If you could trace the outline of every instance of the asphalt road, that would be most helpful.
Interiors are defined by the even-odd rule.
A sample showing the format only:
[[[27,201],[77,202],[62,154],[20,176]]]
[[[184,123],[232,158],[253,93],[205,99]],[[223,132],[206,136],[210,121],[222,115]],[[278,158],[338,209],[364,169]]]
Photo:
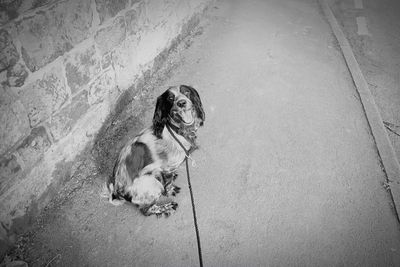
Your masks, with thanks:
[[[205,126],[199,132],[200,149],[192,155],[198,165],[191,168],[192,185],[195,197],[205,266],[400,266],[400,229],[391,207],[390,198],[383,186],[385,178],[363,110],[341,53],[316,1],[310,0],[229,1],[219,0],[210,9],[201,24],[202,34],[193,38],[181,55],[181,63],[167,82],[156,90],[163,91],[166,85],[180,83],[191,84],[200,92],[206,112]],[[143,216],[130,205],[115,207],[100,199],[98,193],[101,182],[101,174],[91,183],[86,183],[74,193],[72,198],[50,212],[24,243],[24,251],[21,256],[33,266],[104,266],[197,266],[198,262],[190,200],[183,167],[176,183],[183,189],[177,197],[178,211],[167,219]],[[152,108],[146,115],[150,123]]]

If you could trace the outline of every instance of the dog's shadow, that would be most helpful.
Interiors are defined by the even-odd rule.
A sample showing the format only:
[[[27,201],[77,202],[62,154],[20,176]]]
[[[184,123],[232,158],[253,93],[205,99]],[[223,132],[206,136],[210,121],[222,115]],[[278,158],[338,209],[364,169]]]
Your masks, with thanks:
[[[94,140],[91,154],[97,168],[99,175],[98,179],[105,179],[112,175],[114,165],[121,149],[128,139],[136,135],[147,125],[146,120],[146,114],[150,111],[152,102],[150,97],[135,98],[133,90],[127,90],[119,97],[115,106],[114,110],[110,113],[100,129]]]

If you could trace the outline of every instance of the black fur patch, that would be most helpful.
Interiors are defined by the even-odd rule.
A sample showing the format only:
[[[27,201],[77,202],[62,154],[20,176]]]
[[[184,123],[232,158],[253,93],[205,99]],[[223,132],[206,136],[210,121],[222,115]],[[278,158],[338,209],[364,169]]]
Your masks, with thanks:
[[[174,102],[174,95],[170,90],[166,90],[164,93],[157,98],[156,106],[153,118],[153,129],[154,135],[158,137],[159,138],[161,138],[163,129],[166,124],[167,123],[169,114]]]
[[[132,197],[129,193],[125,193],[123,196],[123,197],[126,201],[131,202],[132,201]]]
[[[146,166],[152,163],[153,163],[152,156],[150,151],[146,144],[138,142],[135,143],[131,145],[131,153],[126,157],[125,162],[127,170],[129,175],[132,180],[136,178],[137,177],[139,172]]]
[[[191,101],[196,111],[198,117],[201,119],[200,126],[202,126],[204,121],[205,121],[205,115],[202,103],[199,95],[197,91],[193,87],[185,85],[181,85],[180,88],[180,92],[188,97]]]

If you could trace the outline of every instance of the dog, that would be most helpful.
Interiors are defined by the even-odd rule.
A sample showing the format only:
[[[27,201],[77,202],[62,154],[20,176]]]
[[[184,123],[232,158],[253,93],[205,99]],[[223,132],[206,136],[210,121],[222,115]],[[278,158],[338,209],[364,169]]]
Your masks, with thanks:
[[[153,214],[159,216],[163,215],[168,216],[177,208],[178,204],[171,199],[179,192],[180,188],[172,183],[177,177],[177,169],[185,159],[188,154],[198,148],[196,142],[196,131],[204,124],[205,115],[202,103],[197,90],[190,86],[184,85],[170,87],[157,98],[152,125],[127,142],[121,151],[114,167],[113,174],[106,182],[103,195],[107,196],[112,204],[117,205],[127,202],[135,204],[144,215],[148,216]]]

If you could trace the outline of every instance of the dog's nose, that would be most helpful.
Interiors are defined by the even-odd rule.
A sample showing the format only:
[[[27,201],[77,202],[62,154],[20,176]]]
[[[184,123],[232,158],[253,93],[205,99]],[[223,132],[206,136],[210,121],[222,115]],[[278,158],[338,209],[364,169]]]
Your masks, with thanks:
[[[177,106],[183,108],[181,107],[185,107],[186,103],[187,103],[186,100],[180,100],[177,102]]]

